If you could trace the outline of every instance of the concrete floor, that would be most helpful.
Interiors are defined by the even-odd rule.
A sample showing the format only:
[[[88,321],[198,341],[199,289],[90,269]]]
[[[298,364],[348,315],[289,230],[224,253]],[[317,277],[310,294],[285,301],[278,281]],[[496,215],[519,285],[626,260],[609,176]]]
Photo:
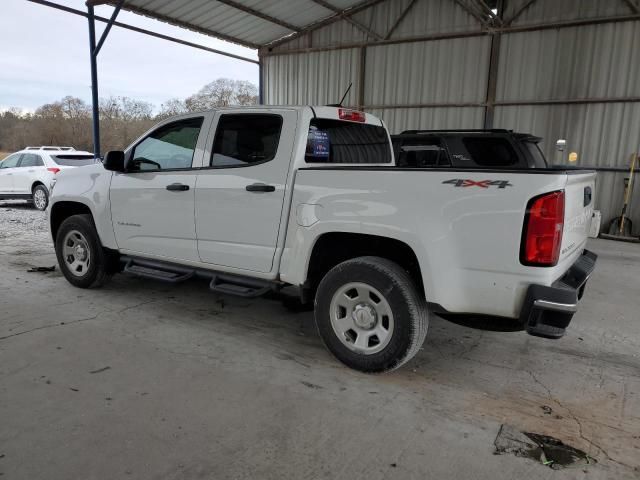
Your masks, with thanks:
[[[470,329],[433,317],[428,338],[420,354],[400,371],[371,377],[346,369],[329,355],[315,332],[311,312],[289,312],[278,300],[245,300],[211,294],[205,282],[193,281],[175,287],[120,275],[101,290],[78,290],[69,285],[59,273],[27,273],[30,267],[56,264],[42,213],[6,201],[0,204],[0,471],[7,479],[227,479],[396,479],[640,478],[640,245],[594,240],[589,246],[600,255],[598,267],[567,336],[557,342],[535,338],[519,332],[503,333]],[[598,460],[597,465],[555,471],[530,459],[493,454],[495,437],[502,423],[527,431],[549,434],[582,449]]]

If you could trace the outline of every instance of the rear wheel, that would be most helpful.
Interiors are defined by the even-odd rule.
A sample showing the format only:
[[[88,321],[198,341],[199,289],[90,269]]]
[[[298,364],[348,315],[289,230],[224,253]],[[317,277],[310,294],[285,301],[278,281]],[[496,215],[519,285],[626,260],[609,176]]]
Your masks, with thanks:
[[[316,324],[323,341],[336,358],[351,368],[366,372],[381,372],[396,369],[411,359],[418,351],[425,339],[428,326],[428,318],[426,304],[407,272],[395,263],[381,257],[359,257],[342,263],[330,270],[320,283],[316,296]]]
[[[76,287],[89,288],[101,286],[110,277],[109,259],[101,245],[94,225],[90,215],[83,214],[72,216],[64,220],[58,230],[56,237],[56,254],[60,268],[66,279]]]
[[[36,185],[33,189],[32,193],[33,203],[36,209],[43,211],[47,208],[48,204],[48,191],[44,185]]]

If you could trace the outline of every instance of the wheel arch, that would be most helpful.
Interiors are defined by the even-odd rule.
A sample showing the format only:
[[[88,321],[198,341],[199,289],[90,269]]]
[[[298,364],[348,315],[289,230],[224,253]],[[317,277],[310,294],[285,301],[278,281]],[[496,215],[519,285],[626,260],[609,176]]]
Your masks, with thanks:
[[[36,187],[40,185],[45,186],[43,187],[47,188],[45,184],[40,180],[35,180],[32,184],[31,188],[31,192],[33,193]]]
[[[396,263],[406,270],[414,283],[418,292],[425,298],[425,287],[420,262],[413,248],[405,242],[394,238],[360,233],[342,232],[328,232],[320,235],[315,239],[307,263],[305,274],[304,292],[307,299],[312,299],[321,280],[331,268],[342,262],[353,258],[365,256],[374,256],[381,257]]]
[[[74,215],[87,214],[91,216],[92,220],[94,220],[93,214],[89,206],[83,203],[75,201],[62,201],[54,203],[51,207],[50,218],[49,220],[51,233],[54,243],[60,226],[64,220]]]

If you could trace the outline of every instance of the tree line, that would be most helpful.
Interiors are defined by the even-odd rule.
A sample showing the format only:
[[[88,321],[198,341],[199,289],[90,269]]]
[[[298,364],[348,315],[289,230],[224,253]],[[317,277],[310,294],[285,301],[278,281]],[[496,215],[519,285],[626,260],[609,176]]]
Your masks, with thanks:
[[[255,105],[258,99],[256,86],[252,82],[220,78],[206,85],[194,94],[184,99],[174,98],[162,103],[157,111],[153,104],[124,96],[114,96],[99,99],[99,110],[102,151],[123,149],[155,123],[167,117],[179,114],[206,110],[218,107],[237,105]],[[22,113],[18,108],[11,108],[0,113],[0,151],[16,151],[30,145],[54,145],[73,146],[79,150],[93,151],[92,130],[92,107],[80,98],[66,96],[60,100],[40,106],[32,113]]]

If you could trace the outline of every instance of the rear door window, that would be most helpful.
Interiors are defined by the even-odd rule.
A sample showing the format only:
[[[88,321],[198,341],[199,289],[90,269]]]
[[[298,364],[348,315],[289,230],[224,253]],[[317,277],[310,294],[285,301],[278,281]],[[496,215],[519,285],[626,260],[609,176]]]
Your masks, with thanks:
[[[60,155],[50,155],[51,159],[58,165],[63,166],[77,166],[75,167],[90,165],[97,163],[93,155],[68,155],[62,154]]]
[[[240,167],[267,162],[275,158],[279,143],[283,120],[280,115],[272,114],[225,114],[220,117],[216,132],[210,166],[219,168]]]
[[[44,166],[44,163],[40,155],[36,154],[23,154],[22,158],[19,165],[21,167],[35,167]]]
[[[509,141],[505,138],[493,137],[463,137],[462,142],[471,159],[476,165],[484,167],[506,167],[518,165],[519,159],[517,153]]]
[[[310,124],[305,155],[306,163],[369,164],[391,163],[392,157],[388,136],[385,129],[380,126],[328,119],[313,119]]]

